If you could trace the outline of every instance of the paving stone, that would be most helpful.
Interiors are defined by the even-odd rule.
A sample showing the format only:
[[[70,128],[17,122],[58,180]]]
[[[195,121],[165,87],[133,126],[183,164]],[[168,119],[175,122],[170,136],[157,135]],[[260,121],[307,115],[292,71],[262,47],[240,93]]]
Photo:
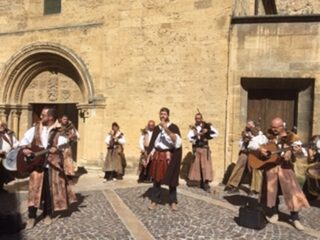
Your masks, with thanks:
[[[278,225],[268,224],[266,228],[259,231],[238,226],[234,220],[237,214],[233,211],[219,207],[191,197],[180,194],[178,194],[178,212],[172,212],[168,205],[159,205],[156,210],[152,211],[147,209],[149,201],[148,196],[144,195],[150,193],[149,187],[135,187],[137,188],[117,189],[115,191],[130,209],[139,219],[156,239],[198,239],[202,238],[209,239],[259,239],[263,238],[268,239],[317,239],[294,229]],[[165,196],[167,193],[167,189],[162,191]]]
[[[303,232],[299,232],[293,228],[277,225],[268,224],[266,228],[259,231],[241,227],[237,225],[234,219],[237,215],[237,208],[246,201],[247,195],[242,191],[236,195],[228,195],[223,192],[223,187],[216,187],[212,188],[212,193],[208,193],[198,188],[191,188],[182,185],[178,187],[178,199],[179,203],[177,212],[172,212],[169,206],[165,204],[159,205],[155,211],[151,211],[147,209],[149,203],[150,189],[150,185],[138,185],[127,187],[119,184],[121,188],[117,188],[117,184],[113,184],[112,188],[152,235],[157,239],[179,239],[183,240],[204,239],[278,239],[301,239],[306,240],[315,238]],[[45,226],[41,220],[33,229],[28,231],[24,230],[17,234],[12,235],[0,236],[0,240],[30,240],[34,239],[38,240],[43,239],[49,240],[64,239],[68,240],[97,239],[134,239],[127,227],[122,222],[100,189],[95,191],[83,192],[78,193],[79,204],[69,212],[63,214],[49,226]],[[315,230],[320,231],[320,221],[319,223],[320,210],[319,206],[314,206],[301,212],[301,221],[307,227]],[[7,210],[13,211],[22,202],[26,200],[26,193],[19,193],[15,196],[11,194],[6,197],[18,201],[14,204],[10,203],[8,199],[4,198],[0,198],[0,205],[5,199],[8,206]],[[205,197],[212,199],[230,203],[235,207],[235,211],[202,200],[196,197]],[[282,212],[287,213],[282,198],[280,208]],[[188,196],[179,193],[179,189],[189,192]],[[168,192],[165,188],[163,191],[163,201],[167,196]],[[23,218],[27,221],[27,213],[23,213]]]
[[[18,234],[12,235],[0,236],[0,240],[9,240],[13,239],[30,240],[50,239],[54,240],[59,239],[117,239],[121,240],[128,239],[134,239],[119,218],[108,201],[106,199],[102,192],[92,191],[94,192],[88,192],[77,194],[79,200],[79,204],[71,209],[71,211],[64,213],[49,226],[45,226],[42,221],[38,222],[34,228],[30,230],[23,230]],[[24,214],[24,219],[27,220],[27,214]]]

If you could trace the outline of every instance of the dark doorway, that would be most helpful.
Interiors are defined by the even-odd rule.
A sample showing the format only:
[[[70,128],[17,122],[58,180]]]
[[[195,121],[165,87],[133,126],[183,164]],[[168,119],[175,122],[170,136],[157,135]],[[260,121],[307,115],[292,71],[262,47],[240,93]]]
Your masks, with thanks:
[[[67,104],[56,104],[42,103],[39,103],[35,104],[31,104],[32,108],[32,125],[40,120],[40,116],[42,109],[46,106],[54,107],[57,109],[58,117],[59,118],[63,115],[67,115],[69,119],[73,123],[77,130],[78,128],[78,111],[75,103]],[[76,161],[77,157],[77,143],[73,144],[72,145],[72,152],[74,161]]]
[[[286,122],[286,126],[289,131],[295,126],[297,126],[297,106],[298,92],[295,90],[281,90],[259,89],[253,89],[248,91],[248,100],[247,117],[257,122],[260,127],[262,131],[266,131],[270,126],[271,120],[275,117],[280,117]]]
[[[309,141],[310,137],[312,133],[313,113],[314,89],[314,79],[306,78],[241,78],[241,85],[246,94],[242,95],[246,98],[247,113],[246,117],[243,121],[250,119],[257,121],[263,131],[270,127],[270,122],[273,117],[281,117],[286,123],[287,130],[292,130],[292,126],[296,126],[299,135],[302,141]]]

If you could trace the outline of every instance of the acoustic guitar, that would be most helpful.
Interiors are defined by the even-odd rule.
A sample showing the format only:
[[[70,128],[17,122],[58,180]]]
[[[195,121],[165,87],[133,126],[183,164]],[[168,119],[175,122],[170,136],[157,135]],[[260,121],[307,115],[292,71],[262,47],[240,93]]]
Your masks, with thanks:
[[[37,168],[43,166],[45,163],[46,159],[46,155],[49,151],[49,149],[44,149],[37,146],[32,146],[32,148],[27,148],[32,151],[31,155],[27,156],[26,157],[23,153],[23,149],[25,148],[18,149],[20,150],[17,152],[16,164],[17,172],[23,175],[29,174]],[[58,150],[64,149],[70,145],[70,143],[66,143],[58,146]]]
[[[266,149],[267,149],[267,156],[263,156],[259,151],[253,151],[249,152],[248,157],[248,166],[249,166],[254,169],[261,169],[265,167],[265,165],[278,162],[279,157],[279,153],[289,150],[293,148],[293,146],[285,147],[287,148],[278,149],[277,145],[272,142],[270,142],[262,146]],[[303,144],[302,147],[307,147],[313,144]]]

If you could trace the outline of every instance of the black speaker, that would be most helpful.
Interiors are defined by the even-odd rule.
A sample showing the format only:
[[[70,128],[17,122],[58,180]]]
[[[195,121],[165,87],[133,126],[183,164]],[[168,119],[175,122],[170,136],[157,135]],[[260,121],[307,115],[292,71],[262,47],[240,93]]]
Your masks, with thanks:
[[[238,224],[241,226],[248,228],[257,229],[259,230],[264,228],[266,225],[265,212],[262,206],[257,203],[255,204],[249,204],[240,207],[239,212]]]

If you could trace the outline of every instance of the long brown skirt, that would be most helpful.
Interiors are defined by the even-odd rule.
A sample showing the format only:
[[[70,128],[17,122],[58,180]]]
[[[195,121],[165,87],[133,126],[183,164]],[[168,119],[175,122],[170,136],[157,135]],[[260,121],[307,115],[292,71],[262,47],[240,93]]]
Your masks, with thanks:
[[[195,151],[195,156],[194,160],[191,165],[189,170],[188,179],[192,181],[202,181],[200,180],[206,181],[210,181],[210,183],[213,179],[213,173],[212,166],[211,153],[210,149],[206,148],[196,148]]]
[[[117,148],[112,149],[108,149],[103,168],[103,171],[107,172],[108,171],[114,171],[118,174],[120,175],[124,174],[124,172],[125,164],[126,164],[122,146],[118,145]]]
[[[279,184],[281,189],[284,199],[286,205],[289,211],[295,212],[299,211],[303,208],[309,207],[309,204],[298,183],[295,175],[292,169],[285,169],[280,166],[277,166],[265,172],[265,177],[266,185],[262,194],[261,199],[263,203],[265,201],[266,206],[270,208],[275,206],[277,197],[278,189]]]

